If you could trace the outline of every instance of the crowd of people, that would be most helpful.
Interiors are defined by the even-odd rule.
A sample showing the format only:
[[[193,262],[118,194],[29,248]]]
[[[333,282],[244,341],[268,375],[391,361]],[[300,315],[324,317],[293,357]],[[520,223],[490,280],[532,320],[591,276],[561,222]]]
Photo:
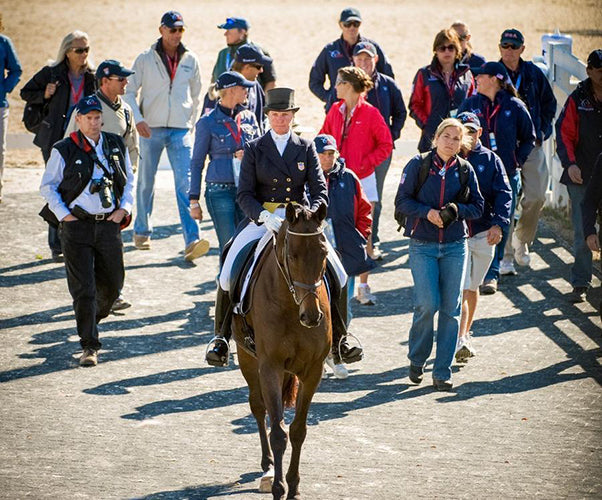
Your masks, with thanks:
[[[328,278],[332,284],[333,350],[327,361],[339,378],[349,375],[344,364],[362,360],[363,347],[348,342],[349,300],[355,293],[355,277],[359,277],[356,299],[363,306],[377,303],[368,283],[370,272],[384,256],[378,235],[385,179],[408,112],[390,61],[379,43],[359,33],[363,20],[358,8],[346,8],[339,14],[340,37],[324,46],[309,71],[309,90],[324,103],[325,116],[318,135],[308,140],[295,133],[295,90],[278,86],[273,60],[265,49],[249,40],[249,21],[233,16],[220,25],[227,45],[217,56],[207,93],[202,99],[199,57],[182,43],[186,28],[182,14],[169,10],[160,19],[159,39],[135,59],[131,70],[115,59],[104,60],[96,69],[89,64],[90,38],[83,30],[69,33],[62,41],[55,61],[39,70],[20,90],[26,105],[24,121],[47,164],[39,190],[47,203],[40,214],[49,223],[48,242],[53,259],[65,262],[85,367],[97,364],[100,344],[97,323],[112,311],[132,305],[121,294],[124,278],[121,232],[134,216],[134,248],[145,252],[152,249],[155,178],[161,154],[165,149],[174,175],[176,200],[184,241],[184,258],[189,262],[204,256],[210,247],[198,224],[204,217],[200,201],[202,192],[218,241],[221,258],[216,305],[215,336],[207,350],[208,363],[225,367],[229,358],[230,323],[237,306],[230,292],[234,261],[252,242],[261,248],[281,226],[285,204],[294,203],[314,208],[327,203]],[[513,27],[500,33],[498,61],[488,61],[473,50],[470,28],[460,20],[435,34],[431,61],[416,73],[407,107],[421,132],[417,155],[405,166],[395,200],[395,217],[409,239],[409,263],[414,283],[414,315],[409,337],[410,380],[420,384],[437,335],[432,385],[439,391],[453,387],[451,365],[476,355],[470,335],[479,295],[495,294],[502,278],[517,273],[514,263],[527,268],[550,178],[541,144],[552,135],[558,105],[543,70],[521,57],[525,49],[524,35]],[[581,302],[592,282],[592,252],[601,248],[594,225],[602,190],[602,48],[587,57],[587,77],[568,98],[556,123],[557,150],[570,198],[575,242],[569,301]],[[5,95],[15,88],[22,72],[11,40],[0,35],[0,60],[2,64],[0,190],[8,109]]]

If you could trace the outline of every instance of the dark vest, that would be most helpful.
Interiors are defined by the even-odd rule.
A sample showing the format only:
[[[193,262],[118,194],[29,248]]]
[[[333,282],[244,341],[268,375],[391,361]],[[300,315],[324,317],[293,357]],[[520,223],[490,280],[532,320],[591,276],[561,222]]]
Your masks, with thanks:
[[[54,146],[65,161],[65,165],[63,173],[63,179],[57,189],[63,201],[67,206],[80,195],[90,181],[94,170],[94,161],[92,155],[87,151],[91,150],[91,145],[81,141],[83,137],[78,131],[58,142]],[[127,180],[127,175],[125,169],[125,144],[122,138],[116,134],[101,132],[103,136],[103,152],[110,165],[109,171],[112,175],[113,187],[116,203],[118,208]],[[58,220],[46,204],[40,214],[50,225],[58,225]],[[74,142],[73,135],[79,142]]]

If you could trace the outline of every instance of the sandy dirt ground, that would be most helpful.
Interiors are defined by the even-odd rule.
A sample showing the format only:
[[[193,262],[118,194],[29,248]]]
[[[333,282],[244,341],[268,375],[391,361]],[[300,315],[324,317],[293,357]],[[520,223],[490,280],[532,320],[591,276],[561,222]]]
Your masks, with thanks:
[[[5,34],[13,39],[24,69],[22,81],[9,98],[11,109],[10,132],[25,132],[21,120],[23,106],[18,90],[38,70],[51,59],[55,58],[62,37],[71,30],[80,29],[90,34],[92,48],[91,57],[96,64],[107,58],[116,58],[128,65],[158,37],[158,26],[162,13],[172,8],[179,10],[183,15],[188,28],[183,42],[200,57],[205,93],[217,53],[225,44],[222,30],[215,28],[230,15],[245,16],[251,23],[250,38],[270,51],[275,61],[279,85],[295,87],[301,109],[297,117],[304,124],[319,128],[324,117],[322,103],[310,93],[307,84],[310,67],[323,46],[339,36],[338,17],[341,10],[354,2],[342,1],[251,1],[237,4],[229,2],[181,0],[175,3],[156,0],[100,1],[87,3],[85,9],[73,9],[73,3],[62,0],[0,0],[0,11],[4,13]],[[491,59],[497,58],[499,35],[506,27],[516,27],[524,33],[526,40],[525,57],[529,59],[541,53],[541,36],[558,28],[573,37],[575,54],[583,60],[592,49],[602,46],[602,3],[598,0],[551,0],[546,2],[522,0],[462,2],[408,0],[400,1],[356,2],[364,19],[361,33],[377,41],[390,59],[407,104],[410,93],[412,80],[418,68],[428,63],[432,56],[432,43],[435,33],[460,18],[471,26],[475,51]],[[418,130],[410,118],[402,133],[401,140],[418,139]]]

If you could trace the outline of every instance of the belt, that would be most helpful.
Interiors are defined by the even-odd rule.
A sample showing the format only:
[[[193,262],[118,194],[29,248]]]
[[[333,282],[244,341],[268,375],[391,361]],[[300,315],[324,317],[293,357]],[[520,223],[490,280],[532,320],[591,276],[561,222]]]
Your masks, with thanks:
[[[71,211],[74,216],[79,219],[89,221],[98,222],[106,220],[112,213],[90,214],[80,207],[76,205]]]
[[[300,204],[294,201],[290,201],[292,202],[264,202],[262,205],[265,209],[272,213],[277,209],[280,208],[285,208],[287,204],[299,205]]]

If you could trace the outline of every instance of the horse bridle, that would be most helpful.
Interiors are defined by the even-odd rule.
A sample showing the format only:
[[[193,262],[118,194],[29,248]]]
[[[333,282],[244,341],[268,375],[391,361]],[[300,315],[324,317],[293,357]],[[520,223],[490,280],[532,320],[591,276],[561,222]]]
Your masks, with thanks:
[[[289,235],[305,237],[317,236],[324,233],[324,227],[320,226],[317,231],[310,233],[302,233],[291,231],[289,227],[286,228],[286,232],[284,240],[283,253],[283,257],[284,269],[276,257],[276,261],[296,305],[299,306],[308,296],[313,295],[318,299],[317,290],[322,284],[322,279],[312,284],[303,283],[298,281],[292,280],[288,263],[288,239]],[[295,287],[307,290],[299,300]]]

